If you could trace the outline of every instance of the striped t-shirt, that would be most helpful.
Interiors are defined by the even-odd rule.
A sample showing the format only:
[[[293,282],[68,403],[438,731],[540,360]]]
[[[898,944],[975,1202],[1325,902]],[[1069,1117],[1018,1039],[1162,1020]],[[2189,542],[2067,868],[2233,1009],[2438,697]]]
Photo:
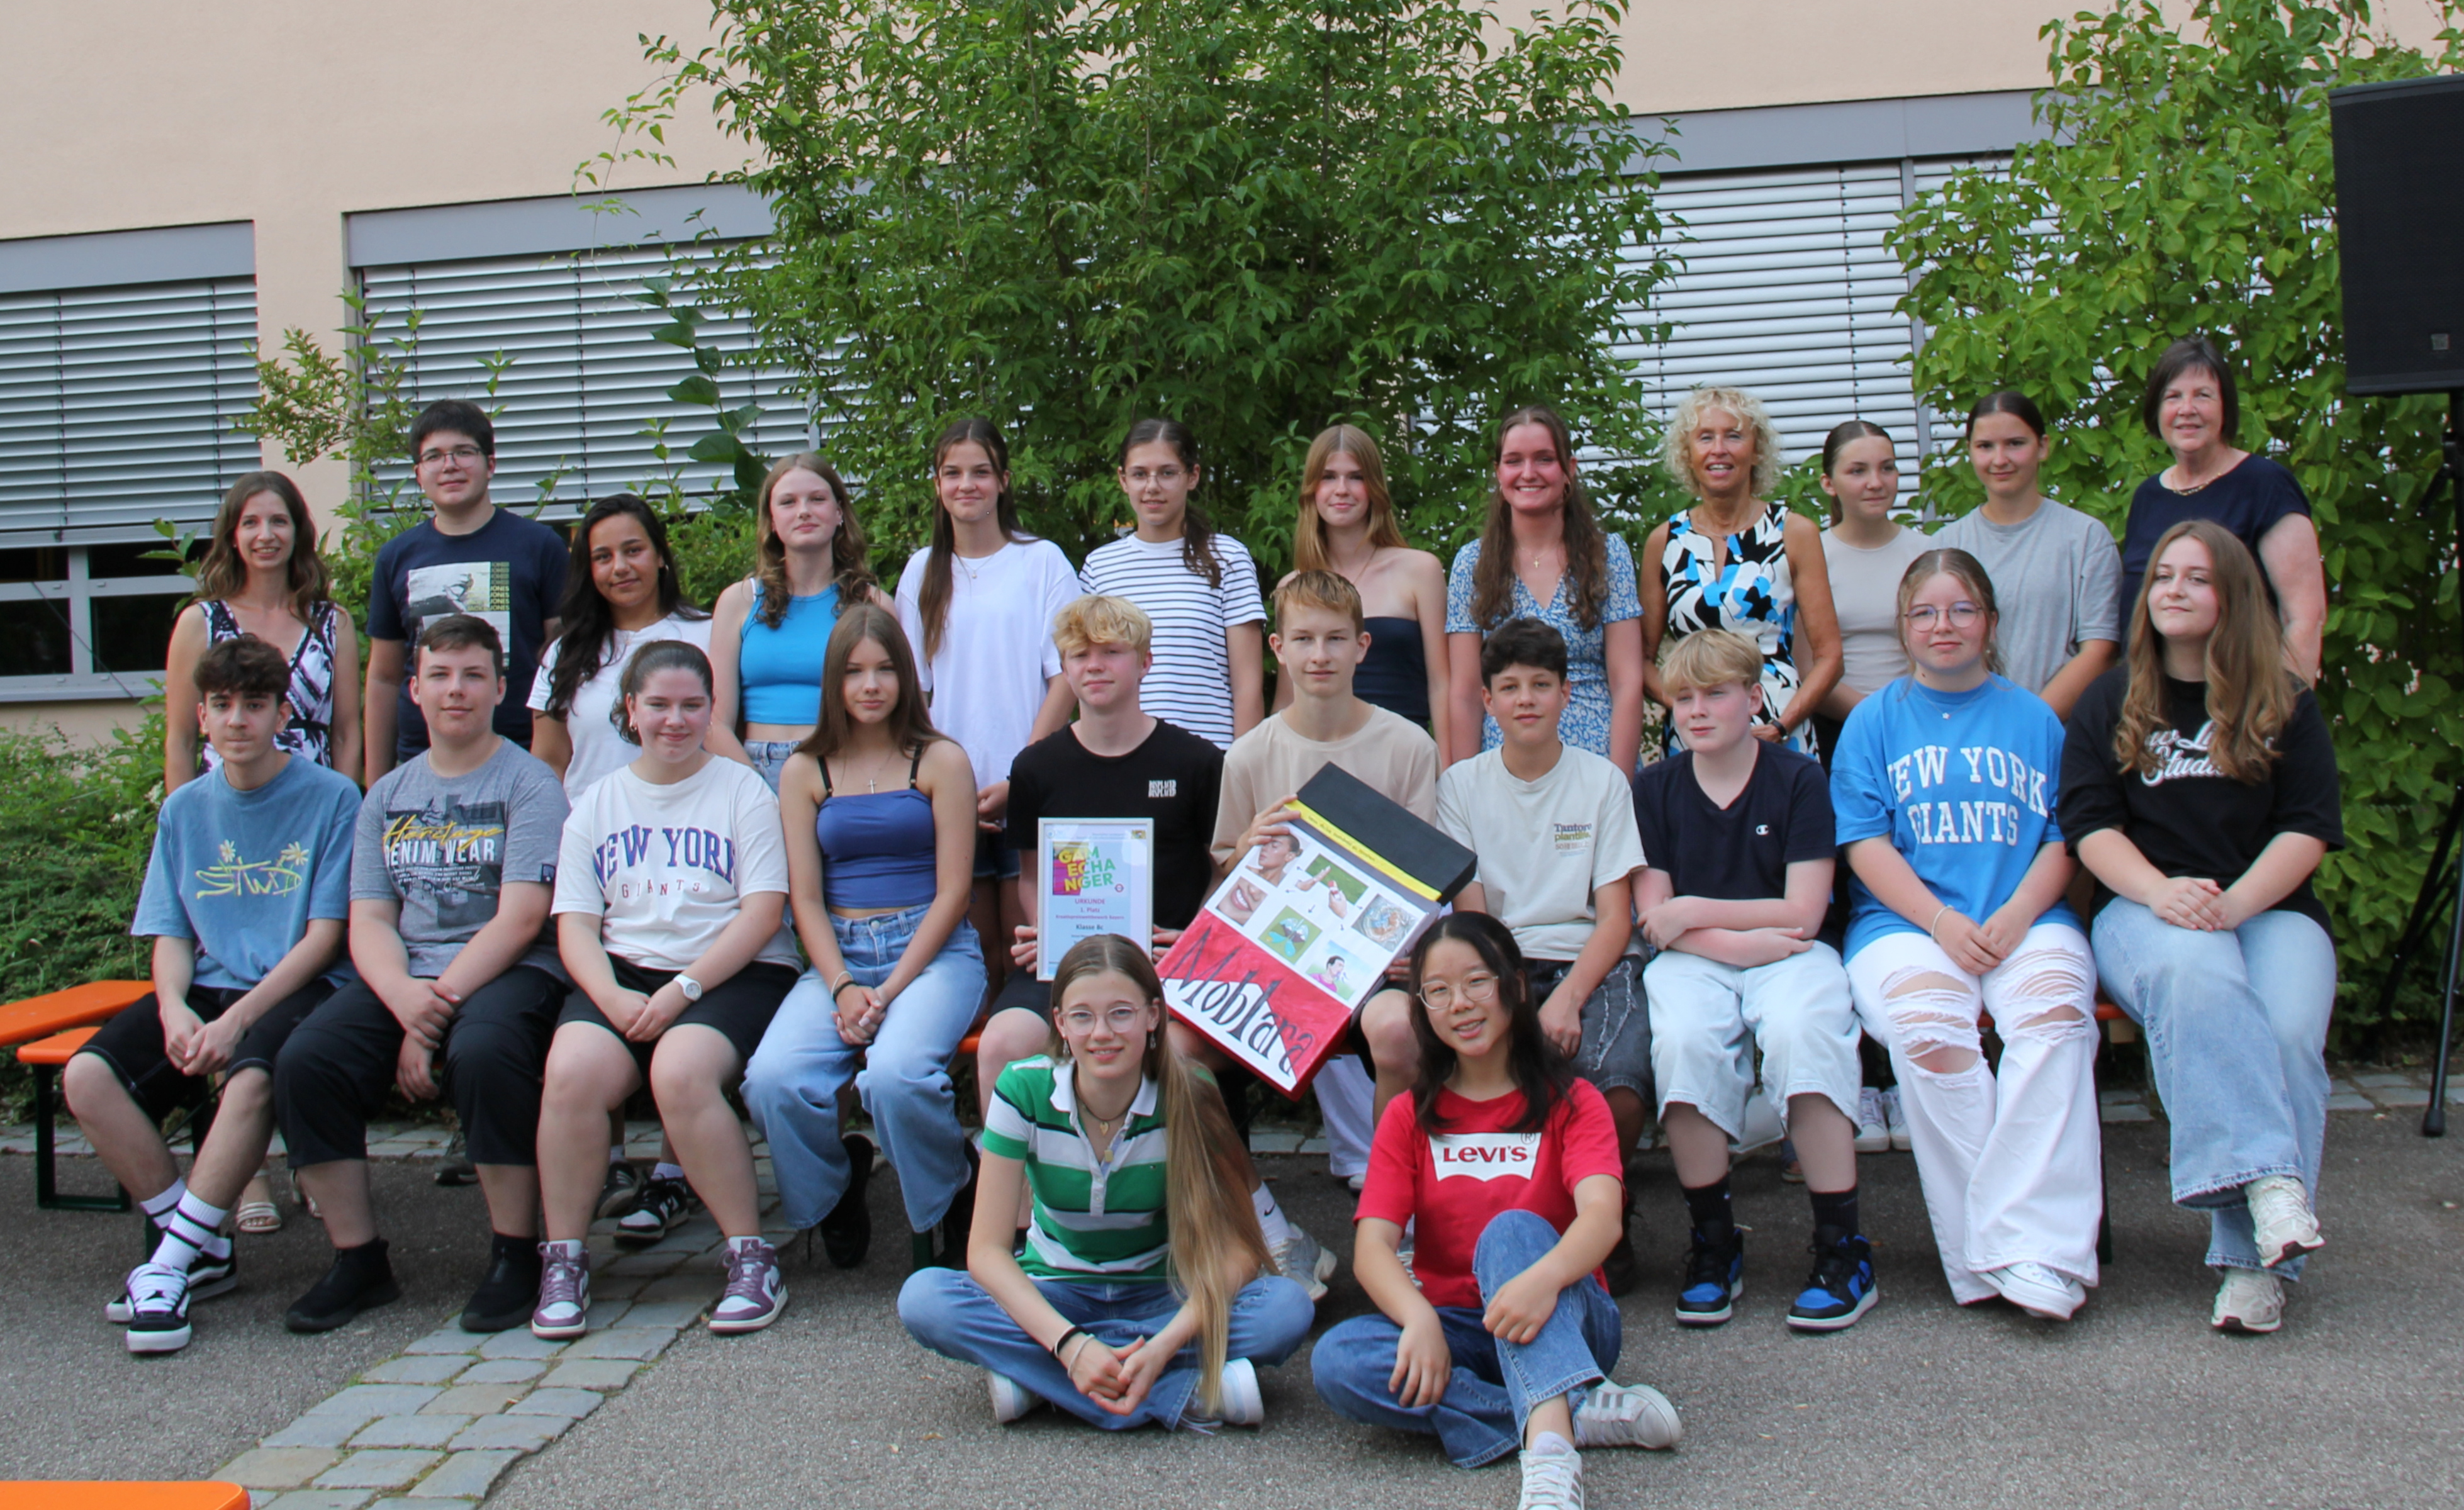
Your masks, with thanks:
[[[1210,541],[1221,569],[1221,586],[1212,588],[1183,562],[1183,541],[1149,542],[1132,534],[1092,551],[1079,573],[1087,593],[1119,596],[1136,604],[1154,622],[1153,667],[1141,685],[1141,710],[1228,749],[1234,738],[1234,710],[1227,629],[1266,619],[1252,557],[1242,543],[1219,533]]]
[[[1055,1279],[1100,1277],[1109,1280],[1165,1280],[1169,1239],[1166,1206],[1165,1130],[1155,1080],[1144,1079],[1104,1164],[1098,1164],[1077,1121],[1073,1077],[1067,1065],[1042,1055],[1014,1062],[1001,1071],[985,1121],[981,1146],[988,1152],[1023,1161],[1034,1201],[1021,1264],[1030,1277]]]

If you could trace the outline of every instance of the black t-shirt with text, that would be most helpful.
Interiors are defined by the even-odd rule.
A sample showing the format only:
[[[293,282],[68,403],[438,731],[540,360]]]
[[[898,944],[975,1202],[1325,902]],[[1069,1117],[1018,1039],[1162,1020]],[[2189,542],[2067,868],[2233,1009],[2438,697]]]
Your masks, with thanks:
[[[1742,793],[1725,809],[1714,805],[1692,771],[1692,753],[1682,752],[1645,767],[1634,779],[1635,810],[1647,866],[1669,873],[1676,895],[1744,901],[1784,898],[1787,867],[1791,863],[1834,859],[1836,850],[1834,815],[1826,777],[1816,759],[1758,740],[1754,770]]]
[[[2153,772],[2123,774],[2112,745],[2129,678],[2126,666],[2108,671],[2083,692],[2067,726],[2058,804],[2064,833],[2075,855],[2079,839],[2103,829],[2119,829],[2165,876],[2205,878],[2229,886],[2243,874],[2277,835],[2287,831],[2316,837],[2334,848],[2343,847],[2338,774],[2330,732],[2311,691],[2300,690],[2293,715],[2274,742],[2278,756],[2265,780],[2246,784],[2222,776],[2208,758],[2211,733],[2205,706],[2206,684],[2165,680],[2169,727],[2149,736],[2157,758]],[[2299,912],[2328,928],[2327,914],[2306,879],[2276,906]],[[2113,894],[2100,884],[2094,903],[2100,911]]]
[[[1033,852],[1041,819],[1149,819],[1155,828],[1153,918],[1156,928],[1182,929],[1194,919],[1211,886],[1213,864],[1209,850],[1217,815],[1223,753],[1209,741],[1159,718],[1148,738],[1127,755],[1104,756],[1089,753],[1068,727],[1022,750],[1012,762],[1004,838],[1009,848]]]

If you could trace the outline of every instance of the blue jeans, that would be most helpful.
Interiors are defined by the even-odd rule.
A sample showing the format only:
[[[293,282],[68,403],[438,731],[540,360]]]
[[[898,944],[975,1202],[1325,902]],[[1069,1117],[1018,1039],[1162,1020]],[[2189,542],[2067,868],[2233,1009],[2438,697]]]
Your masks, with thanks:
[[[1311,1368],[1318,1394],[1333,1412],[1352,1420],[1437,1435],[1450,1461],[1464,1468],[1480,1466],[1519,1450],[1532,1407],[1568,1394],[1570,1408],[1579,1408],[1588,1386],[1603,1381],[1621,1350],[1621,1324],[1616,1304],[1588,1275],[1560,1292],[1555,1311],[1529,1344],[1501,1343],[1483,1327],[1481,1310],[1465,1307],[1436,1308],[1454,1367],[1445,1393],[1435,1406],[1404,1407],[1389,1388],[1402,1329],[1381,1313],[1355,1317],[1330,1328],[1311,1350]],[[1506,1211],[1490,1221],[1476,1245],[1473,1269],[1485,1302],[1552,1249],[1561,1236],[1546,1219],[1529,1211]]]
[[[847,1044],[837,1029],[831,992],[816,968],[807,970],[783,1001],[747,1067],[742,1092],[748,1111],[768,1141],[783,1218],[798,1231],[812,1226],[832,1210],[845,1191],[849,1171],[840,1129],[839,1095],[851,1080],[874,1124],[875,1140],[898,1175],[912,1231],[925,1231],[938,1223],[970,1173],[947,1063],[977,1017],[987,980],[976,932],[962,920],[932,962],[891,1003],[870,1045]],[[867,919],[832,918],[838,947],[854,980],[871,987],[888,978],[930,906],[921,906]]]
[[[2171,1189],[2176,1204],[2211,1213],[2211,1267],[2260,1268],[2243,1187],[2267,1175],[2297,1175],[2315,1198],[2321,1173],[2328,1081],[2322,1050],[2336,994],[2336,961],[2331,939],[2314,919],[2286,909],[2260,913],[2231,933],[2182,929],[2163,922],[2143,905],[2116,899],[2096,919],[2092,930],[2100,974],[2118,1005],[2145,1030],[2157,1086],[2171,1126]],[[2295,1258],[2276,1272],[2298,1280],[2303,1260]]]
[[[1071,1385],[1067,1369],[1023,1329],[973,1277],[961,1270],[927,1267],[909,1276],[899,1298],[899,1318],[919,1344],[940,1355],[1006,1376],[1040,1397],[1101,1429],[1121,1430],[1151,1423],[1172,1429],[1179,1426],[1200,1382],[1200,1358],[1196,1345],[1183,1348],[1134,1411],[1123,1415],[1106,1410]],[[1181,1302],[1170,1283],[1040,1280],[1034,1281],[1047,1302],[1068,1321],[1115,1349],[1159,1329],[1178,1311]],[[1229,1309],[1226,1356],[1272,1366],[1287,1360],[1306,1338],[1315,1314],[1313,1305],[1299,1283],[1279,1276],[1262,1276],[1242,1288]]]
[[[775,796],[778,792],[784,765],[799,747],[797,742],[745,740],[742,745],[754,768]]]

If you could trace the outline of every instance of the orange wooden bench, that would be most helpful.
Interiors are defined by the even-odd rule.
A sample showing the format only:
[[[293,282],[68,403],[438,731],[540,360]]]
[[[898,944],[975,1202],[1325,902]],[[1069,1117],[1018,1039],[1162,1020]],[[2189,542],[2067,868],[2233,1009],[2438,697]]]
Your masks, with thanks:
[[[152,994],[151,981],[102,980],[0,1005],[0,1047],[19,1043],[18,1060],[32,1070],[36,1148],[36,1199],[40,1209],[125,1211],[131,1208],[126,1191],[117,1191],[113,1196],[59,1195],[56,1187],[56,1122],[59,1109],[54,1080],[72,1054],[91,1037],[94,1028]]]
[[[252,1500],[248,1490],[236,1484],[222,1481],[163,1482],[0,1481],[0,1502],[14,1510],[247,1510]]]

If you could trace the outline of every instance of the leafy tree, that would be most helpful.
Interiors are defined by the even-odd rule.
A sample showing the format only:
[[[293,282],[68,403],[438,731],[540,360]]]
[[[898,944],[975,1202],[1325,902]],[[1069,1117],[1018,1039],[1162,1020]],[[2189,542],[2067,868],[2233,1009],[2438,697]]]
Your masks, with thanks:
[[[667,38],[643,40],[666,79],[607,114],[620,141],[581,173],[600,185],[629,158],[665,164],[664,124],[699,96],[754,160],[721,179],[749,185],[775,204],[776,234],[728,252],[696,295],[752,315],[763,361],[801,373],[842,470],[865,481],[867,530],[892,547],[919,539],[929,507],[926,448],[948,416],[983,413],[1004,427],[1029,524],[1075,551],[1101,540],[1126,513],[1111,475],[1117,439],[1137,417],[1165,413],[1197,429],[1209,473],[1200,500],[1269,562],[1286,558],[1301,452],[1318,428],[1350,418],[1378,433],[1414,538],[1440,548],[1469,534],[1485,488],[1487,427],[1504,408],[1533,400],[1560,405],[1602,459],[1590,475],[1611,511],[1639,515],[1649,492],[1652,427],[1635,380],[1602,339],[1647,302],[1667,262],[1629,250],[1655,242],[1651,159],[1607,94],[1618,65],[1619,0],[1569,0],[1563,13],[1509,30],[1491,7],[1329,0],[1309,7],[1249,0],[716,0],[714,45],[690,54]]]
[[[2293,470],[2316,509],[2331,589],[2321,700],[2336,731],[2350,848],[2327,859],[2320,887],[2341,929],[2345,1027],[2365,1026],[2387,949],[2420,883],[2432,836],[2459,774],[2458,641],[2451,516],[2430,493],[2443,399],[2356,399],[2345,394],[2327,90],[2464,66],[2453,3],[2436,58],[2372,33],[2365,0],[2197,0],[2178,28],[2149,0],[2123,0],[2046,26],[2054,85],[2036,104],[2050,139],[2019,148],[2008,171],[1966,171],[1911,208],[1893,238],[1915,281],[1903,306],[1929,333],[1914,365],[1919,397],[1947,414],[2002,385],[2028,390],[2047,411],[2055,437],[2046,488],[2119,529],[2134,486],[2170,461],[2136,413],[2146,374],[2171,339],[2208,332],[2237,366],[2243,444]],[[1982,501],[1966,458],[1952,449],[1929,461],[1927,492],[1956,509]]]

